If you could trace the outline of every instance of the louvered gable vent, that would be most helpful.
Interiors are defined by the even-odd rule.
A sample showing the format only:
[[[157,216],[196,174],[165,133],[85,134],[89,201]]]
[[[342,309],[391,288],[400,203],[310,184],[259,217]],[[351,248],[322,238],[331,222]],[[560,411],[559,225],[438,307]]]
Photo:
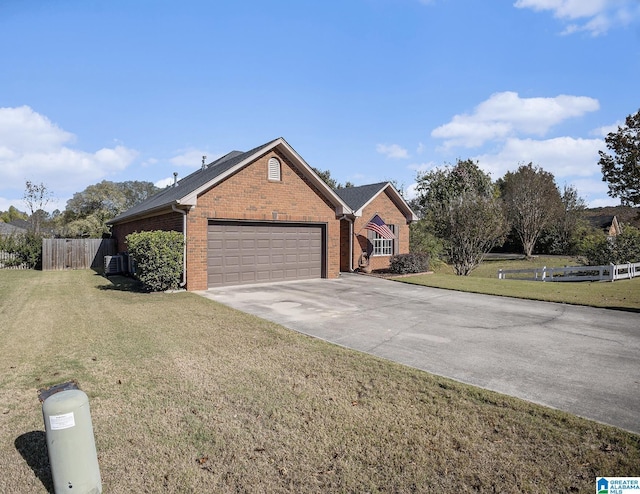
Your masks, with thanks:
[[[268,160],[268,180],[273,181],[281,181],[281,163],[277,158],[273,157]]]

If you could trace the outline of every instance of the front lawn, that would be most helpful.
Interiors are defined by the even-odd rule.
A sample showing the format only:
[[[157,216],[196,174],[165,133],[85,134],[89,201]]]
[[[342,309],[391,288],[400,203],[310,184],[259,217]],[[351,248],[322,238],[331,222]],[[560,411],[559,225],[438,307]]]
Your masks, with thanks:
[[[128,290],[129,285],[119,277],[109,281],[88,271],[0,271],[0,439],[0,493],[44,493],[51,485],[37,389],[74,378],[89,396],[105,493],[311,492],[593,492],[596,476],[638,476],[640,437],[605,425],[421,372],[303,336],[277,325],[231,309],[191,293],[146,294]]]
[[[439,288],[520,298],[599,307],[632,310],[640,310],[640,277],[629,280],[620,280],[613,282],[552,282],[526,281],[510,279],[502,280],[497,279],[498,269],[529,269],[546,267],[559,267],[580,265],[574,258],[554,257],[537,257],[529,260],[523,259],[515,259],[511,260],[499,259],[485,261],[468,276],[456,276],[448,265],[439,265],[432,274],[398,278],[399,281]]]

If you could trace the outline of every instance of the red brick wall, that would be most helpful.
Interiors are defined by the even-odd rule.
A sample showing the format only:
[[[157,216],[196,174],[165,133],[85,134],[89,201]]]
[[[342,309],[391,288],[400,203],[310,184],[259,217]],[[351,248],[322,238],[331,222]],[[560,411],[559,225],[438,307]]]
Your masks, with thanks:
[[[169,231],[175,231],[182,232],[183,228],[183,216],[179,213],[172,212],[148,218],[136,220],[126,223],[115,225],[112,230],[112,235],[117,241],[117,246],[118,252],[123,252],[127,250],[126,240],[126,236],[135,232],[160,230]]]
[[[285,221],[327,223],[327,260],[326,273],[329,278],[338,277],[340,268],[340,222],[336,218],[335,209],[288,160],[274,149],[213,188],[198,197],[197,206],[188,213],[187,220],[188,241],[187,246],[187,289],[192,290],[207,290],[207,228],[209,219],[219,219]],[[277,157],[281,163],[281,182],[272,182],[267,179],[267,162],[272,157]]]
[[[350,221],[346,220],[341,220],[340,225],[340,270],[346,272],[350,271],[350,266],[349,261],[351,253],[350,252]]]
[[[356,269],[363,251],[370,252],[372,247],[368,241],[367,236],[368,230],[363,228],[375,214],[378,214],[387,225],[397,225],[396,235],[398,239],[398,246],[397,253],[409,253],[409,227],[405,216],[395,203],[389,194],[385,191],[384,193],[380,194],[364,209],[362,216],[358,218],[354,221],[353,260],[353,267]],[[371,256],[369,265],[373,270],[389,268],[390,256]]]

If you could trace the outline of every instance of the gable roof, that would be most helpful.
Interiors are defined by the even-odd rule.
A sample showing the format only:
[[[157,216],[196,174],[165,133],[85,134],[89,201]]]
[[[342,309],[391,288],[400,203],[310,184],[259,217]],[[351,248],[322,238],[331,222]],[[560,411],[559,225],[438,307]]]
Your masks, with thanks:
[[[588,217],[589,222],[593,227],[601,229],[607,229],[612,226],[615,216],[613,215],[599,215],[595,216]]]
[[[337,189],[336,192],[349,206],[353,211],[354,216],[358,217],[362,215],[364,208],[376,198],[380,194],[386,191],[391,197],[407,219],[407,221],[417,221],[418,218],[400,194],[390,182],[382,182],[378,183],[354,187],[349,187]]]
[[[152,215],[176,207],[189,208],[197,204],[197,196],[238,171],[269,151],[277,148],[284,156],[297,165],[300,170],[336,209],[336,215],[350,214],[350,208],[312,169],[292,147],[282,138],[278,138],[246,152],[234,151],[227,154],[180,180],[174,185],[168,187],[109,221],[110,225],[140,217]]]
[[[590,224],[595,228],[600,229],[606,231],[608,235],[616,235],[620,233],[621,229],[618,221],[616,215],[609,215],[604,214],[600,215],[594,215],[587,218]]]
[[[13,234],[23,233],[27,232],[27,229],[10,223],[5,223],[0,220],[0,236],[9,236]]]

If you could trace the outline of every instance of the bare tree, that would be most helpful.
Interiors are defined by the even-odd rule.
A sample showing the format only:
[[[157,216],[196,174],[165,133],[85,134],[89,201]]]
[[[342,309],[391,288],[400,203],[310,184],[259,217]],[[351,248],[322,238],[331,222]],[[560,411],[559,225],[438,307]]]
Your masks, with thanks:
[[[52,191],[51,193],[44,183],[37,184],[29,180],[26,180],[25,185],[25,190],[23,198],[30,214],[30,219],[34,233],[39,235],[43,217],[46,218],[47,214],[44,209],[53,197]]]
[[[554,175],[530,163],[526,165],[521,165],[516,172],[508,172],[500,182],[507,217],[521,242],[526,256],[531,257],[537,241],[544,229],[560,218],[563,207],[560,193],[555,183]]]

